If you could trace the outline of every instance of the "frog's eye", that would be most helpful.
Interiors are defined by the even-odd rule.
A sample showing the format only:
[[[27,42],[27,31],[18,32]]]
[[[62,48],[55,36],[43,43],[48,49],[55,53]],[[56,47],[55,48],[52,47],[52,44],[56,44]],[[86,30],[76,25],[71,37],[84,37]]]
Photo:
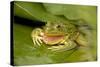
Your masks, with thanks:
[[[60,28],[61,26],[62,25],[57,25],[56,28]]]

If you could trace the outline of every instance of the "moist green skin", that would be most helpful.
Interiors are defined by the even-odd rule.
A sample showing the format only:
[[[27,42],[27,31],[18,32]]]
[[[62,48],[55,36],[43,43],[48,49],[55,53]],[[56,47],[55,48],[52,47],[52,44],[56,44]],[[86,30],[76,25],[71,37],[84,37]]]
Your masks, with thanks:
[[[52,50],[53,51],[69,50],[76,47],[78,44],[76,42],[78,41],[75,41],[80,39],[78,38],[80,33],[79,32],[76,26],[72,24],[69,22],[63,22],[65,23],[59,22],[48,22],[46,25],[41,28],[37,28],[32,31],[32,34],[31,34],[34,45],[35,46],[42,46],[40,45],[44,44],[48,46],[49,45],[48,49]],[[62,38],[58,38],[57,40],[54,41],[52,39],[51,41],[49,37],[53,37],[51,38],[55,37],[59,37],[59,36],[63,36]]]
[[[64,23],[60,22],[50,22],[46,24],[47,25],[43,27],[43,31],[48,34],[60,34],[61,33],[65,35],[66,37],[66,35],[70,35],[70,40],[72,38],[77,34],[78,30],[74,25],[69,22]]]

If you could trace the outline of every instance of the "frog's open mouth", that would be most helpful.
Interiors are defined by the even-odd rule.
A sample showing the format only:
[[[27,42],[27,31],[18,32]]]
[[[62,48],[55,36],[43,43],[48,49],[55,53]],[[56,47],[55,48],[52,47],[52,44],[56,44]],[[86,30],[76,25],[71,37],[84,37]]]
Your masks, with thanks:
[[[59,34],[61,33],[57,34],[45,34],[43,35],[43,39],[44,43],[49,44],[47,45],[52,45],[56,44],[60,42],[64,39],[64,34]]]

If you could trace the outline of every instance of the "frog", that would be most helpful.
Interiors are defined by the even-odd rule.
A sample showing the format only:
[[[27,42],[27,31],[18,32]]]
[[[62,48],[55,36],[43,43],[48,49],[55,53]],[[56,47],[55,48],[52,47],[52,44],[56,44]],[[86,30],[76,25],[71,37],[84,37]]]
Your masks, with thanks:
[[[47,49],[53,51],[67,51],[75,48],[80,46],[82,47],[86,47],[88,45],[88,41],[86,39],[80,31],[77,25],[76,25],[70,22],[72,22],[77,23],[74,21],[70,21],[62,22],[56,21],[58,22],[49,22],[51,21],[47,22],[44,26],[33,29],[32,34],[31,32],[32,42],[33,40],[34,47],[39,47],[43,45],[47,46]]]

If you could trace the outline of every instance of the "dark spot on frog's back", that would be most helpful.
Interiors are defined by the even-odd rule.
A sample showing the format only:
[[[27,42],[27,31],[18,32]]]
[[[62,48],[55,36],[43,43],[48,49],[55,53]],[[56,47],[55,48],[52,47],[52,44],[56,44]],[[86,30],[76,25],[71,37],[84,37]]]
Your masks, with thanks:
[[[41,21],[33,20],[31,20],[23,18],[16,16],[14,16],[14,22],[18,24],[19,24],[31,27],[39,27],[45,25],[45,23]]]

